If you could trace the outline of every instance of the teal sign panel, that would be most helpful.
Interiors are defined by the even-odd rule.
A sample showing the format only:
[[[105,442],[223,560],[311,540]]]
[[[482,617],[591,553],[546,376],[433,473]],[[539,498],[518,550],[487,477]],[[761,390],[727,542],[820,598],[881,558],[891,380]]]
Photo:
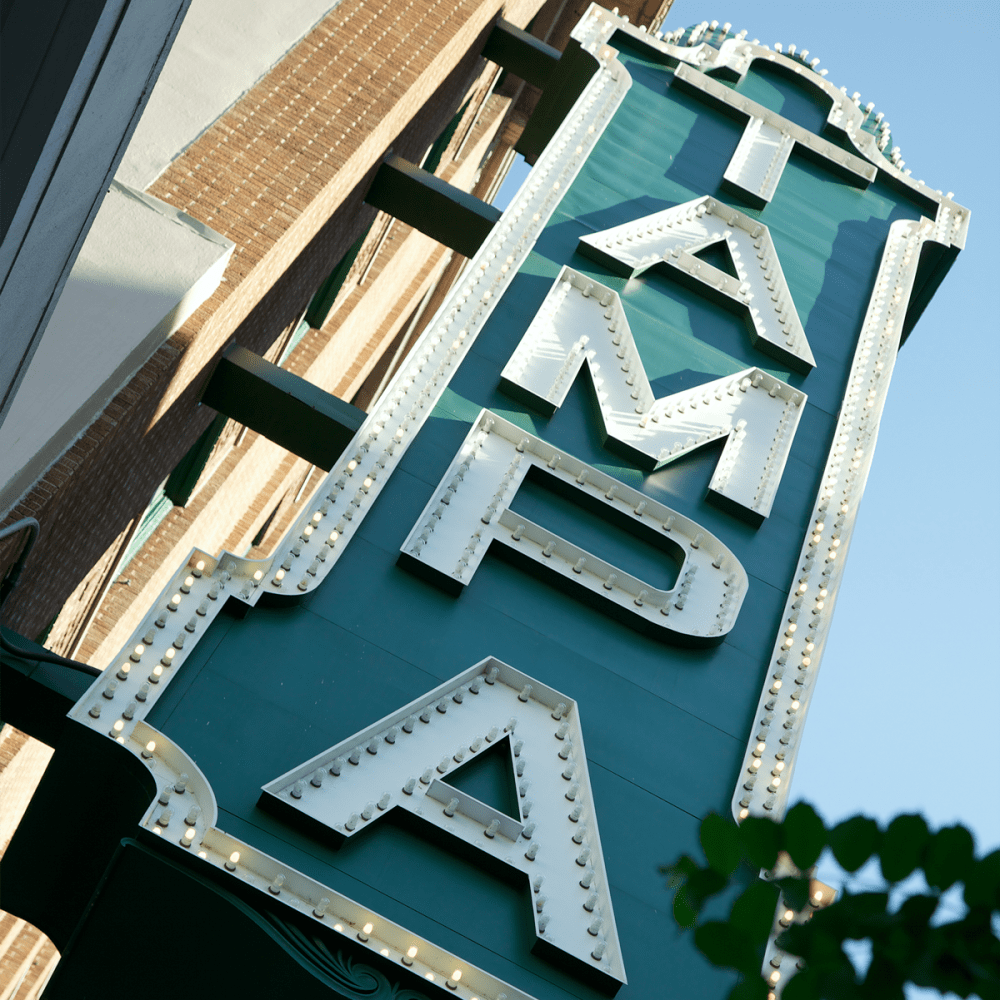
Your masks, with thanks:
[[[132,641],[152,637],[106,697],[117,662],[78,707],[76,718],[141,752],[162,787],[185,768],[202,813],[163,815],[177,792],[152,805],[142,829],[272,903],[284,901],[389,979],[468,998],[724,997],[732,983],[677,934],[660,865],[696,848],[699,822],[708,812],[780,814],[895,351],[916,311],[960,245],[968,213],[911,182],[876,150],[878,130],[831,96],[811,70],[740,48],[740,38],[694,48],[650,39],[595,7],[576,30],[597,72],[508,211],[277,555],[261,564],[196,551]],[[164,651],[190,618],[188,640]]]

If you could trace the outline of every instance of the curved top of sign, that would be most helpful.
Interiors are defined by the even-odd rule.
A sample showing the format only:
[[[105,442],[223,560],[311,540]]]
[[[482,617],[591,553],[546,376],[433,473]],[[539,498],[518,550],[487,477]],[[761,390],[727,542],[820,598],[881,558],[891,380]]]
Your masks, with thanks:
[[[786,51],[746,40],[746,30],[733,35],[717,22],[704,22],[690,29],[682,28],[666,34],[649,35],[644,28],[629,25],[627,21],[616,26],[618,30],[656,50],[686,76],[693,69],[703,76],[698,85],[713,96],[725,96],[735,110],[747,110],[748,101],[731,88],[743,79],[756,61],[768,63],[829,98],[832,104],[823,129],[839,140],[848,142],[863,159],[876,166],[887,181],[904,188],[919,200],[937,207],[935,240],[960,249],[964,248],[970,212],[953,200],[953,193],[932,188],[922,180],[914,179],[896,147],[891,146],[891,133],[882,113],[875,113],[873,102],[862,106],[858,92],[848,96],[845,87],[838,88],[825,79],[826,70],[817,70],[819,59],[805,60],[809,50],[797,51],[793,44]],[[874,126],[878,132],[869,131]]]

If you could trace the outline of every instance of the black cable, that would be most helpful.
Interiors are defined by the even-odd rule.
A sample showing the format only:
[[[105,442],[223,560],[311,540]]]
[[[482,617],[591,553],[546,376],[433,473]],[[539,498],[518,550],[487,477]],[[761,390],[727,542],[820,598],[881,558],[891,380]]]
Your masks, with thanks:
[[[11,536],[26,529],[28,534],[19,554],[0,584],[0,609],[17,584],[22,570],[27,557],[31,550],[39,532],[39,523],[35,518],[25,517],[5,527],[0,530],[0,539]]]
[[[22,570],[39,532],[39,522],[34,518],[26,517],[0,529],[0,540],[27,529],[28,534],[21,551],[0,585],[0,609],[17,584]],[[33,661],[49,663],[70,668],[94,676],[99,676],[104,672],[93,666],[67,658],[43,649],[28,649],[21,648],[10,642],[0,632],[0,646],[5,652]]]
[[[0,633],[0,647],[5,652],[16,655],[22,658],[40,662],[50,663],[70,668],[95,677],[99,676],[104,672],[97,667],[67,658],[43,649],[24,649],[16,646]]]

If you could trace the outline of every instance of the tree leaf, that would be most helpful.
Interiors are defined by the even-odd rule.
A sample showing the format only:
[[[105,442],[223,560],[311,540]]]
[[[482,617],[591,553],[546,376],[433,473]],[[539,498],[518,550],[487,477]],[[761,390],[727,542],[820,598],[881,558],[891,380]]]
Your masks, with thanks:
[[[859,940],[879,935],[887,931],[894,919],[887,913],[889,893],[870,892],[851,894],[845,892],[836,902],[817,915],[815,919],[826,918],[823,922],[829,921],[831,917],[835,918],[843,938]]]
[[[975,862],[972,868],[969,877],[965,879],[964,890],[964,901],[968,907],[982,906],[992,909],[1000,909],[1000,849]]]
[[[687,928],[693,926],[697,919],[698,913],[698,909],[692,906],[688,898],[686,887],[682,887],[675,895],[673,905],[673,911],[675,919],[679,926],[683,928]]]
[[[903,814],[894,818],[885,831],[880,849],[880,859],[883,876],[890,882],[898,882],[910,875],[918,865],[930,835],[926,822],[922,816],[914,814]]]
[[[803,871],[815,864],[827,842],[826,826],[809,803],[799,802],[789,810],[784,819],[784,845],[796,866]]]
[[[928,885],[944,890],[958,881],[966,880],[974,863],[974,841],[971,833],[962,824],[940,829],[930,838],[925,847],[923,855],[923,868]]]
[[[770,819],[752,816],[743,820],[738,829],[740,846],[743,855],[753,867],[769,870],[776,865],[779,850],[783,847],[782,827]]]
[[[773,923],[778,894],[777,886],[757,879],[734,902],[730,915],[730,924],[743,931],[754,944],[764,944],[768,939]]]
[[[863,815],[858,815],[841,822],[830,830],[828,840],[834,856],[839,865],[847,872],[853,872],[859,869],[878,849],[881,839],[881,833],[876,821]]]
[[[700,840],[710,867],[724,876],[730,876],[739,865],[741,856],[737,825],[715,813],[710,813],[702,822],[700,830]]]
[[[675,888],[684,885],[693,874],[700,870],[700,866],[687,854],[680,856],[677,861],[670,865],[660,866],[659,872],[668,876],[667,881],[668,887]]]
[[[901,969],[876,951],[873,956],[858,995],[871,1000],[904,1000],[903,983],[907,982],[906,970]]]
[[[680,926],[687,927],[693,926],[701,909],[706,900],[726,887],[728,883],[726,877],[709,868],[697,868],[687,879],[685,884],[678,889],[674,901],[674,912],[675,918]]]
[[[818,997],[823,996],[821,992],[821,974],[812,969],[808,968],[797,973],[786,985],[782,993],[782,1000],[814,1000]]]
[[[742,980],[730,992],[728,1000],[766,1000],[769,987],[759,974]]]
[[[725,921],[710,921],[696,928],[694,938],[696,947],[701,951],[708,961],[717,966],[736,969],[747,975],[758,974],[761,963],[761,958],[747,935],[740,929]]]
[[[809,896],[809,882],[808,878],[786,877],[775,883],[780,889],[785,902],[792,910],[799,911],[806,907]]]

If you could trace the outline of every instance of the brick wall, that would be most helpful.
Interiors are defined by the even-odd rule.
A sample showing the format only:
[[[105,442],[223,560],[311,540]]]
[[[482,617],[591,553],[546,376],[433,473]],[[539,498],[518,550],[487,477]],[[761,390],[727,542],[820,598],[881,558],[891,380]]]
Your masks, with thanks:
[[[80,438],[9,513],[5,523],[30,514],[41,522],[41,533],[19,587],[5,608],[5,623],[31,637],[40,634],[130,521],[140,516],[153,493],[215,415],[197,406],[198,393],[224,347],[234,340],[262,354],[302,310],[317,287],[375,214],[361,200],[386,148],[417,160],[446,124],[484,66],[478,54],[500,6],[495,0],[454,4],[422,0],[383,15],[360,0],[345,0],[267,76],[176,160],[149,190],[236,241],[237,247],[220,287],[143,367]],[[527,20],[536,4],[523,1],[507,9],[507,17]],[[0,548],[0,566],[7,566],[17,545]]]

